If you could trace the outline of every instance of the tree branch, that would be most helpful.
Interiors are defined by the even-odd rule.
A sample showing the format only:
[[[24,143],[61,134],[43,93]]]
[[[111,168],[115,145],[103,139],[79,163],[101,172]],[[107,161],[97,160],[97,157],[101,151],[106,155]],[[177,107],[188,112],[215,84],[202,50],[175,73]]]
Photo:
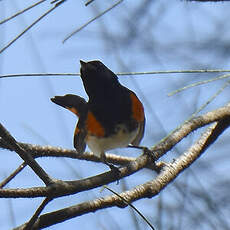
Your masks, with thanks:
[[[7,146],[11,146],[9,147],[16,152],[31,168],[43,182],[47,185],[52,183],[53,181],[39,165],[29,153],[24,150],[3,126],[0,122],[0,136],[3,140]]]
[[[112,172],[108,172],[95,176],[80,180],[74,181],[58,181],[51,185],[46,187],[47,188],[42,187],[23,189],[0,189],[0,197],[48,197],[46,196],[54,197],[58,197],[73,194],[94,188],[110,183],[127,176],[132,174],[141,169],[147,166],[152,164],[151,158],[146,154],[144,154],[134,160],[133,160],[126,166],[120,168],[120,174],[118,177]],[[221,126],[225,129],[227,128],[229,122],[230,112],[230,104],[213,111],[207,113],[198,117],[192,119],[184,124],[170,135],[155,146],[152,149],[155,159],[158,159],[162,156],[174,146],[183,138],[196,129],[210,123],[220,120],[224,120],[220,124],[225,123]],[[222,133],[219,131],[214,135],[214,139],[209,139],[210,143],[206,143],[207,147],[214,142],[216,138]],[[75,150],[72,154],[76,155]],[[62,153],[66,154],[66,152],[61,151]],[[85,156],[83,154],[81,157]],[[216,130],[220,130],[216,128]]]
[[[127,202],[130,203],[134,201],[138,200],[142,198],[151,198],[155,196],[177,177],[180,173],[191,165],[204,151],[204,145],[206,150],[213,142],[208,141],[215,131],[218,125],[218,122],[213,123],[191,147],[175,161],[167,165],[156,178],[148,182],[141,185],[137,186],[131,190],[120,193],[119,196],[115,195],[109,196],[103,198],[99,198],[91,201],[84,202],[80,204],[42,215],[36,222],[32,229],[39,229],[47,227],[81,215],[110,207],[116,206],[120,208],[123,208],[127,206]],[[26,225],[22,225],[14,230],[21,230]],[[126,201],[125,203],[120,197],[124,198]],[[221,132],[218,133],[221,134]]]
[[[170,150],[179,142],[185,137],[193,131],[199,128],[219,120],[228,119],[229,116],[230,118],[230,104],[229,102],[226,106],[220,107],[220,108],[209,112],[203,115],[193,118],[192,119],[187,121],[182,125],[171,133],[165,138],[163,139],[151,149],[155,154],[156,159],[158,159],[162,156],[168,151]]]

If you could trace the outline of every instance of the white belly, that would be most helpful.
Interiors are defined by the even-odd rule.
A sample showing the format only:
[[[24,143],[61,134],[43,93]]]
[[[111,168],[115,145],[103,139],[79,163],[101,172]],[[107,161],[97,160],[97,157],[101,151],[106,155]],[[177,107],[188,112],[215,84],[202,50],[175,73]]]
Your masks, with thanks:
[[[120,129],[117,133],[110,137],[103,138],[99,138],[95,136],[88,136],[86,141],[88,146],[94,154],[100,157],[101,153],[105,152],[105,151],[117,148],[124,147],[128,146],[134,139],[136,137],[138,129],[130,133],[124,132],[124,130]]]

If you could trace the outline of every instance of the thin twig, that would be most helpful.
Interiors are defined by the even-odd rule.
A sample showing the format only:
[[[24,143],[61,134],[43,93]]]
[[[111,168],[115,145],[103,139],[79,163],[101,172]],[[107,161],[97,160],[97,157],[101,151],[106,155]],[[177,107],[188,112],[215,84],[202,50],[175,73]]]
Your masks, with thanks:
[[[7,184],[20,172],[24,169],[27,164],[25,162],[23,163],[12,173],[0,183],[0,189],[2,188]]]
[[[44,1],[48,1],[46,0],[40,0],[40,1],[24,9],[9,17],[1,21],[0,20],[0,25],[5,23],[10,20],[16,17],[21,14],[22,14],[36,6],[44,2]]]
[[[230,81],[227,81],[212,97],[197,110],[186,120],[180,125],[177,127],[172,131],[165,137],[157,143],[160,144],[158,143],[163,143],[167,138],[171,136],[171,134],[175,132],[182,127],[185,123],[189,122],[201,111],[210,103],[228,86],[230,85]],[[228,105],[229,107],[229,104]]]
[[[0,75],[0,78],[6,78],[21,77],[33,77],[37,76],[35,77],[51,76],[80,76],[80,73],[24,73],[22,74],[12,74],[4,75]]]
[[[226,82],[215,94],[210,97],[212,98],[210,98],[201,106],[200,107],[200,108],[191,115],[190,119],[194,117],[201,111],[216,98],[219,94],[223,92],[224,89],[230,85],[230,80]]]
[[[172,96],[176,94],[177,93],[181,92],[187,89],[198,86],[199,85],[205,84],[208,83],[219,80],[223,79],[228,78],[230,77],[230,74],[224,74],[226,75],[222,75],[212,79],[202,81],[193,83],[194,84],[190,84],[174,91],[168,94],[168,96]]]
[[[176,70],[162,71],[158,71],[140,72],[119,72],[115,74],[119,76],[140,75],[150,75],[161,74],[159,75],[178,73],[178,74],[189,73],[213,73],[230,72],[230,70],[219,69],[216,69],[212,70]],[[80,76],[80,73],[22,73],[20,74],[12,74],[0,75],[0,78],[19,77],[30,76],[32,77],[35,76],[42,76],[40,77],[47,76]],[[227,78],[227,75],[224,75],[226,76],[220,79]],[[216,79],[212,79],[210,81],[214,80]],[[217,78],[216,80],[218,80]],[[209,81],[208,79],[207,81]]]
[[[109,186],[104,186],[104,188],[105,188],[116,195],[117,196],[123,201],[137,212],[150,227],[152,230],[155,230],[153,226],[152,225],[148,220],[135,206],[130,203],[131,202],[126,201],[126,199],[113,190],[108,187]]]
[[[198,70],[174,70],[158,71],[152,71],[136,72],[130,72],[118,73],[118,75],[144,75],[151,74],[149,75],[154,74],[168,74],[177,73],[181,74],[186,73],[217,73],[226,72],[230,72],[230,70],[216,69],[212,69],[214,70],[209,69],[205,70],[206,69],[202,69]]]
[[[88,0],[85,4],[85,6],[87,6],[93,2],[95,0]]]
[[[50,13],[65,1],[67,0],[62,0],[62,1],[57,3],[55,6],[50,9],[45,13],[37,19],[24,30],[13,39],[5,46],[0,50],[0,54],[4,51],[9,47],[16,41],[24,34],[28,31],[36,24],[42,19]]]
[[[46,198],[45,198],[41,204],[32,217],[29,221],[24,228],[24,230],[31,230],[34,224],[37,220],[42,211],[45,207],[45,206],[53,199],[48,197]]]
[[[118,2],[114,4],[110,7],[101,13],[99,14],[95,17],[90,20],[86,23],[76,30],[74,31],[69,35],[65,38],[64,37],[63,43],[64,43],[71,37],[84,28],[94,21],[102,16],[114,8],[122,2],[124,0],[119,0]]]

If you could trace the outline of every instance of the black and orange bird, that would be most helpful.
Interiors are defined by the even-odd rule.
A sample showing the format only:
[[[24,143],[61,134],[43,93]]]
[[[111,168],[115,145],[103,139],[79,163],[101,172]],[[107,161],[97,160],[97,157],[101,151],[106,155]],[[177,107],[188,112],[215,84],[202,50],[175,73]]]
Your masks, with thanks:
[[[88,102],[83,98],[76,95],[69,94],[62,96],[55,96],[51,101],[69,110],[78,116],[78,122],[75,129],[74,136],[74,146],[78,153],[80,154],[84,152],[87,144],[93,153],[101,158],[101,161],[106,164],[112,169],[115,167],[107,162],[105,152],[109,150],[122,147],[127,147],[130,143],[134,146],[138,146],[144,134],[145,126],[145,119],[144,108],[141,102],[133,91],[125,87],[119,83],[117,75],[115,74],[101,62],[97,60],[86,62],[80,60],[81,67],[80,74],[86,92],[89,98]]]

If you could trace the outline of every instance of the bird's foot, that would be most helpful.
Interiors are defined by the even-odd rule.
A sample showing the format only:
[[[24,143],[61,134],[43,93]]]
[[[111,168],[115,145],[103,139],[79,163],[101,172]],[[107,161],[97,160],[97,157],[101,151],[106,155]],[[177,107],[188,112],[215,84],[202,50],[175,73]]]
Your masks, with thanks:
[[[128,145],[128,147],[133,148],[141,149],[143,152],[143,154],[146,154],[151,160],[151,164],[153,165],[154,169],[158,174],[162,169],[163,168],[161,164],[161,166],[157,166],[155,162],[157,161],[155,160],[157,160],[155,156],[154,151],[153,151],[146,147],[142,146]]]
[[[104,153],[101,155],[101,161],[105,164],[110,168],[112,173],[114,174],[117,179],[117,185],[119,182],[120,171],[118,167],[114,166],[114,165],[109,163],[106,161],[106,157]]]
[[[121,173],[118,167],[117,167],[112,164],[106,163],[110,168],[112,173],[114,174],[116,179],[117,179],[117,184],[119,184],[119,180],[120,174]]]
[[[152,161],[155,162],[156,161],[155,156],[153,151],[148,148],[144,146],[129,145],[127,146],[130,148],[134,148],[141,149],[142,150],[144,154],[149,155],[147,156],[151,157]]]

